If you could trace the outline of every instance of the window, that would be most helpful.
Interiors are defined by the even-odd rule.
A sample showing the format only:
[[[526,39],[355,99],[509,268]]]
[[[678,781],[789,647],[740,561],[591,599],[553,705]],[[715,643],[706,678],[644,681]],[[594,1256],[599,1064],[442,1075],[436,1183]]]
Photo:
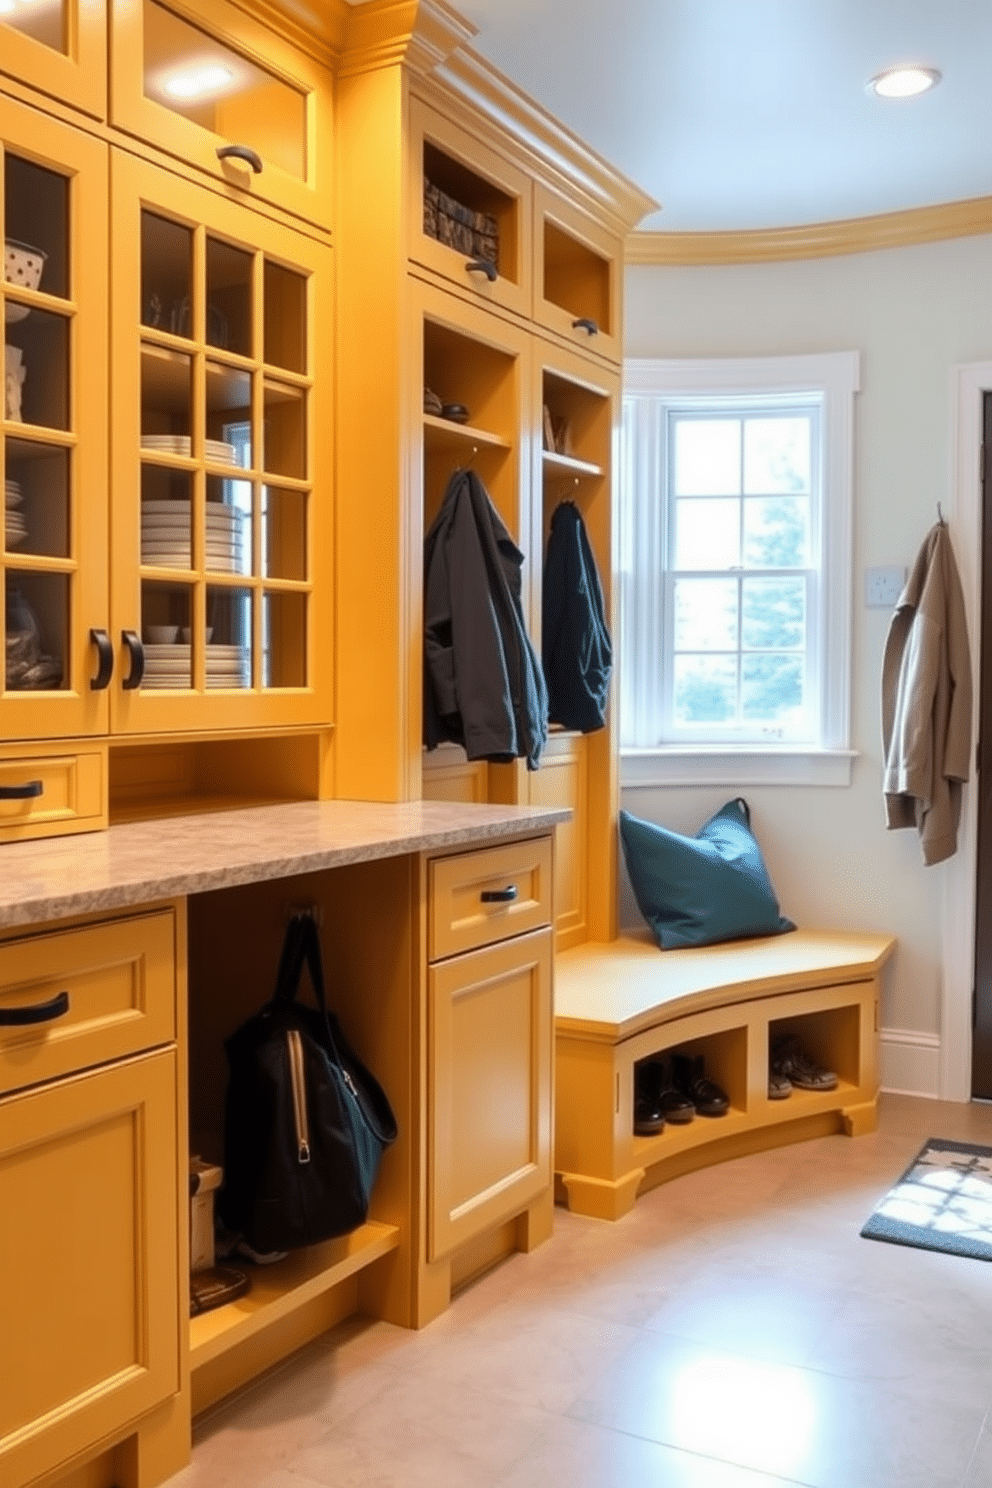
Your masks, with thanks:
[[[621,739],[624,783],[719,782],[734,785],[762,781],[848,783],[852,756],[849,749],[850,537],[853,399],[859,379],[856,352],[821,356],[710,362],[637,361],[626,364],[621,505]]]

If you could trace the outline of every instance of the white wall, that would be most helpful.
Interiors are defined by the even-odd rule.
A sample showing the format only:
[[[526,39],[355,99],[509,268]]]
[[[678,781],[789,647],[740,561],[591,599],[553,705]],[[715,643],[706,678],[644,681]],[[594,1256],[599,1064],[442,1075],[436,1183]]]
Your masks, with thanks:
[[[783,911],[802,925],[886,930],[898,937],[898,950],[886,978],[882,1023],[882,1084],[936,1095],[941,1023],[941,944],[944,867],[924,868],[914,831],[886,831],[880,789],[879,674],[889,613],[863,605],[865,567],[911,564],[941,501],[946,514],[950,506],[952,371],[958,364],[992,360],[992,236],[888,251],[784,264],[702,268],[629,267],[626,274],[626,354],[633,357],[734,356],[860,350],[862,388],[856,399],[852,696],[852,744],[858,753],[850,788],[761,787],[625,789],[625,809],[690,833],[732,794],[745,794]],[[639,914],[624,882],[620,910],[625,923],[635,923]]]

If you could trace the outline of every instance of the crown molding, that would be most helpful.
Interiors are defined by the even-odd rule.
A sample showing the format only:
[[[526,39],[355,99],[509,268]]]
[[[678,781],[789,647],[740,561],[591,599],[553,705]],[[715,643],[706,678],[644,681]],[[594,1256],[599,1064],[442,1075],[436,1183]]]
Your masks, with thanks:
[[[909,246],[992,232],[992,196],[878,215],[802,226],[734,232],[631,232],[625,241],[626,264],[681,266],[726,265],[785,261],[854,254]]]
[[[246,14],[259,21],[325,66],[334,66],[344,45],[352,9],[344,0],[232,0],[233,4]]]
[[[368,0],[360,6],[344,7],[348,13],[343,46],[340,53],[337,71],[344,78],[403,62],[419,74],[427,74],[442,63],[456,48],[470,42],[477,30],[443,0]]]

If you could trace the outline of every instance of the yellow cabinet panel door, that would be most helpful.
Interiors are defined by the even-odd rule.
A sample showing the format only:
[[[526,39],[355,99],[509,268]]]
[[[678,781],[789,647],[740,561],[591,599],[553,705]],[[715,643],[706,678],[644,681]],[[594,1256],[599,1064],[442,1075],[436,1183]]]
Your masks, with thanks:
[[[0,579],[5,595],[6,667],[0,699],[0,736],[5,740],[90,736],[108,730],[107,693],[99,684],[99,649],[93,637],[105,637],[108,620],[107,561],[107,322],[108,154],[106,145],[35,110],[0,96],[0,168],[3,178],[0,224],[14,251],[0,286],[5,336],[5,390],[0,445],[5,501],[0,557]],[[7,42],[0,25],[0,55]]]
[[[622,246],[619,240],[561,196],[539,184],[535,188],[534,231],[535,275],[534,320],[572,343],[619,364],[622,356],[620,325]]]
[[[332,250],[254,211],[119,151],[111,160],[114,207],[113,314],[112,612],[117,668],[110,695],[114,734],[329,723],[333,712],[332,546],[334,521],[331,455],[333,388]]]
[[[106,115],[106,0],[47,0],[46,4],[16,3],[0,5],[0,70],[54,98],[101,119]]]
[[[179,1317],[189,1307],[179,1277],[176,1056],[170,1049],[0,1101],[0,1483],[18,1488],[125,1427],[179,1389]]]
[[[541,1194],[551,1181],[552,1003],[551,931],[545,929],[437,964],[429,972],[429,1161],[428,1256],[435,1260],[516,1213]]]

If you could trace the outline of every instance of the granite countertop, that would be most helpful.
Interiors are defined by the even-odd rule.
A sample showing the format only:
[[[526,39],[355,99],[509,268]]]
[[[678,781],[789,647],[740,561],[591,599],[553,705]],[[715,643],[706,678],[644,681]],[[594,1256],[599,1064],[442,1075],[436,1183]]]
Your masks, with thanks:
[[[334,800],[276,805],[123,824],[102,832],[10,844],[0,847],[0,928],[131,906],[159,898],[184,895],[410,853],[483,845],[564,822],[572,815],[568,809],[435,802],[373,803]]]

